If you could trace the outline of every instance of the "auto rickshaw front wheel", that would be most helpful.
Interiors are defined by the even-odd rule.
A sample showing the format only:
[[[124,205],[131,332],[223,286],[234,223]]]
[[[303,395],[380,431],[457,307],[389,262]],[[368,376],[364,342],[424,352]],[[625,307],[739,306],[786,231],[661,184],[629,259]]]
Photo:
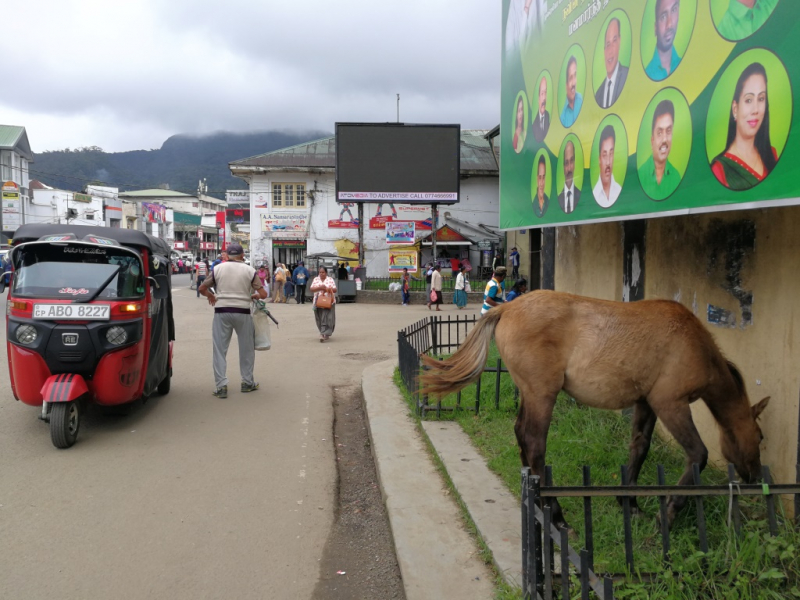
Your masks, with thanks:
[[[81,407],[78,400],[67,402],[53,404],[49,416],[51,439],[54,446],[61,449],[65,449],[71,447],[76,441],[80,425],[81,413]]]

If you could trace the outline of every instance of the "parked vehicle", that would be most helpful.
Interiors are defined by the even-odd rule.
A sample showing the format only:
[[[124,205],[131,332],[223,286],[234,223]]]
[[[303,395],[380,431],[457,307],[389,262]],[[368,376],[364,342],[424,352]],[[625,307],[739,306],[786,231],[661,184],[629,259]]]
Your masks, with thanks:
[[[154,393],[167,394],[171,386],[173,341],[175,337],[171,291],[170,248],[164,241],[139,231],[112,228],[66,225],[24,225],[16,231],[10,256],[12,269],[6,322],[9,372],[15,399],[29,405],[41,407],[41,419],[49,423],[52,442],[57,448],[67,448],[75,444],[85,408],[90,403],[106,406],[120,405],[147,398]],[[0,279],[0,292],[5,285]]]

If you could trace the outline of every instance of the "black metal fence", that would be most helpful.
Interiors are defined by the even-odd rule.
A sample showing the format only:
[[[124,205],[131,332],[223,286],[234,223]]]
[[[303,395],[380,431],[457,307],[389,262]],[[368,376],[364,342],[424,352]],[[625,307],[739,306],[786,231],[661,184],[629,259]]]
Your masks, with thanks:
[[[773,536],[780,534],[775,502],[775,495],[794,495],[795,527],[800,531],[800,463],[797,467],[797,484],[771,484],[769,467],[763,466],[763,484],[742,484],[737,482],[733,465],[728,466],[729,485],[702,485],[699,466],[694,464],[694,486],[666,486],[664,466],[658,464],[658,486],[629,486],[627,468],[621,467],[621,486],[591,486],[590,467],[583,466],[583,486],[559,487],[553,485],[552,468],[546,467],[544,483],[526,467],[522,469],[522,549],[523,593],[525,598],[548,600],[559,597],[565,600],[575,597],[575,592],[571,589],[570,574],[576,575],[579,582],[581,598],[587,600],[593,595],[601,600],[614,599],[613,582],[637,574],[633,545],[631,497],[658,497],[663,565],[670,569],[670,534],[667,515],[667,497],[672,496],[688,496],[694,498],[698,537],[698,549],[706,554],[709,550],[703,498],[722,496],[729,497],[729,515],[737,536],[741,533],[742,521],[739,503],[740,496],[764,496],[769,532]],[[597,574],[594,564],[592,497],[618,497],[622,503],[625,558],[628,574]],[[569,545],[568,530],[553,525],[551,499],[568,497],[583,498],[584,516],[584,548],[577,551]],[[638,573],[638,577],[646,581],[649,575]]]
[[[500,359],[496,359],[495,364],[484,368],[483,373],[490,373],[494,375],[492,379],[493,394],[487,394],[484,389],[483,377],[479,378],[474,385],[474,403],[468,406],[462,402],[462,396],[466,390],[459,391],[456,396],[454,405],[444,405],[441,398],[431,405],[427,396],[418,392],[417,378],[421,371],[420,355],[427,354],[434,356],[452,353],[459,347],[479,318],[477,316],[433,316],[419,321],[398,332],[398,352],[401,376],[407,389],[415,400],[418,414],[424,417],[429,413],[435,412],[438,418],[444,412],[467,410],[479,413],[482,399],[493,403],[496,409],[500,409],[501,397],[501,386],[503,375],[510,378]],[[518,390],[514,388],[512,409],[516,411],[519,395]]]

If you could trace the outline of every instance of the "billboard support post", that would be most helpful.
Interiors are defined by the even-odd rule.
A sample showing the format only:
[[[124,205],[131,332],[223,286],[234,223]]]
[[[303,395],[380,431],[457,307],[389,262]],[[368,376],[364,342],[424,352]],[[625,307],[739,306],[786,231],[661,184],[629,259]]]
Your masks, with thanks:
[[[438,204],[432,204],[432,259],[435,267],[437,256],[437,247],[436,243],[437,237],[438,215]]]
[[[365,262],[364,255],[364,207],[363,203],[358,203],[358,258],[359,266],[363,267]]]

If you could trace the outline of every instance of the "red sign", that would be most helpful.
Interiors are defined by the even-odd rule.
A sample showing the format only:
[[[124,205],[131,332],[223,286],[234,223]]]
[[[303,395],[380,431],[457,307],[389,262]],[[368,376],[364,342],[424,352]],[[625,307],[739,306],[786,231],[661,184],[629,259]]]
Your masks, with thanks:
[[[186,249],[186,243],[184,242],[174,242],[174,249],[181,250]]]
[[[354,229],[358,229],[358,219],[346,221],[336,220],[328,220],[328,227],[331,228]]]

